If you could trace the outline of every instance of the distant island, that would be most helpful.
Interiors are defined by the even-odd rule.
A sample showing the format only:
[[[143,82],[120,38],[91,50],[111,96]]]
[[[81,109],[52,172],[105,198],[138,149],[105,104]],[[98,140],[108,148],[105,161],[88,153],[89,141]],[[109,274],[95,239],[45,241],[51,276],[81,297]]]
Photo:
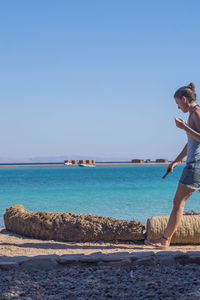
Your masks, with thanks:
[[[96,166],[100,166],[119,165],[149,165],[164,164],[168,164],[171,162],[167,159],[157,159],[154,161],[149,160],[151,159],[142,160],[144,159],[134,159],[130,161],[110,161],[100,162],[93,160],[65,160],[61,162],[21,162],[1,163],[0,161],[0,167],[21,167],[19,166],[28,167],[46,166],[73,167],[78,166],[81,164],[91,165],[92,164]],[[185,160],[180,163],[185,164]]]

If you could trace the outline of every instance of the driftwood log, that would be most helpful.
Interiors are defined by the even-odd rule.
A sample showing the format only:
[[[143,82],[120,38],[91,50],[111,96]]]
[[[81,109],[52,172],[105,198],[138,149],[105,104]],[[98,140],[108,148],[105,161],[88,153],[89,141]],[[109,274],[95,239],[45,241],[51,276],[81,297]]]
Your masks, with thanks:
[[[185,212],[185,213],[182,218],[181,222],[174,234],[171,241],[172,244],[200,244],[200,214],[196,212]],[[169,218],[169,216],[154,216],[147,220],[147,230],[146,235],[148,240],[151,239],[155,239],[160,238],[163,234],[168,222]]]
[[[50,212],[37,212],[37,213],[27,210],[20,204],[6,209],[6,213],[4,215],[4,220],[6,229],[13,232],[30,237],[52,240],[65,241],[76,241],[80,242],[93,241],[112,241],[116,240],[123,241],[144,240],[144,226],[142,223],[134,221],[119,220],[114,218],[97,216],[90,214],[77,214],[68,212],[64,213]]]

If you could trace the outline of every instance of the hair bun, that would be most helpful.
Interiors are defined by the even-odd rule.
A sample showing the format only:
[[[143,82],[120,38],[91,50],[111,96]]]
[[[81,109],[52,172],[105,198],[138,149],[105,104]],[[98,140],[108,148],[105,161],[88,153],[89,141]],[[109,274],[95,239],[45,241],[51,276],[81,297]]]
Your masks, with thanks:
[[[174,98],[182,99],[183,96],[187,98],[190,103],[192,102],[196,102],[196,96],[195,87],[194,83],[190,83],[189,85],[185,86],[182,87],[177,90],[174,95]]]
[[[194,83],[191,83],[186,87],[190,88],[194,93],[195,91],[195,87]]]

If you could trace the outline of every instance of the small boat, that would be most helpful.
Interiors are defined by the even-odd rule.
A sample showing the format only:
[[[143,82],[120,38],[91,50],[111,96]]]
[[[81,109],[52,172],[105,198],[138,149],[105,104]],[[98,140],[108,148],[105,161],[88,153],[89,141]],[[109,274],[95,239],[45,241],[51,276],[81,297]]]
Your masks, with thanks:
[[[95,167],[95,165],[83,164],[79,164],[79,167]]]
[[[72,163],[68,162],[65,162],[64,165],[67,166],[72,166]]]

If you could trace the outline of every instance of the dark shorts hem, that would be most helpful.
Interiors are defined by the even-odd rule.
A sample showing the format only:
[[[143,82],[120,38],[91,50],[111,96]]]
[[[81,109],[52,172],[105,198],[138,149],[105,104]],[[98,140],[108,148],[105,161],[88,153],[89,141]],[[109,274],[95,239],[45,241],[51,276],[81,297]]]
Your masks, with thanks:
[[[197,163],[188,163],[183,170],[181,177],[179,181],[180,182],[185,185],[191,188],[196,190],[200,189],[200,162],[195,162]]]
[[[180,181],[179,181],[181,184],[187,186],[187,187],[192,189],[195,190],[199,190],[200,188],[196,187],[195,187],[192,185],[187,184]]]

